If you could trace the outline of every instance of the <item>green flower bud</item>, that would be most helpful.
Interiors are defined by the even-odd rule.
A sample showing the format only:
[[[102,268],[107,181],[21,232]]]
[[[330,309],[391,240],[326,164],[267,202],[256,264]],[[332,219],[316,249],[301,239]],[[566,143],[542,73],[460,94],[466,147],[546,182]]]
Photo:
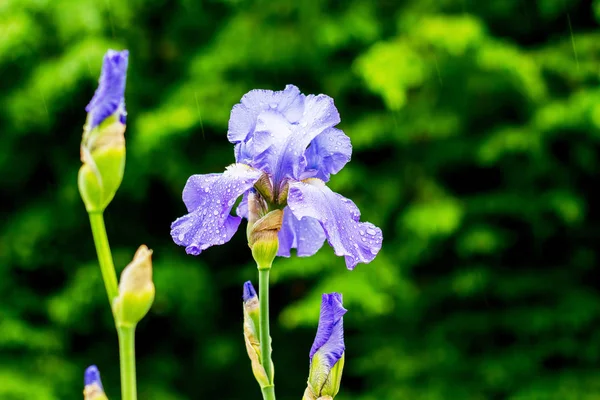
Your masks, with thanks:
[[[279,209],[267,212],[266,204],[261,195],[251,191],[248,198],[249,221],[248,226],[248,242],[255,260],[259,269],[270,269],[279,247],[278,233],[281,228],[283,220],[283,211]]]
[[[155,288],[152,279],[152,264],[151,259],[152,251],[148,249],[145,245],[141,245],[137,251],[131,263],[123,270],[119,284],[119,295],[114,299],[112,307],[117,326],[135,326],[148,312],[153,302],[155,293]]]
[[[125,165],[125,141],[124,137],[125,125],[120,122],[117,115],[113,115],[97,126],[88,131],[89,123],[86,127],[80,149],[82,165],[79,172],[78,179],[79,190],[87,211],[92,212],[102,212],[112,200],[122,181]]]

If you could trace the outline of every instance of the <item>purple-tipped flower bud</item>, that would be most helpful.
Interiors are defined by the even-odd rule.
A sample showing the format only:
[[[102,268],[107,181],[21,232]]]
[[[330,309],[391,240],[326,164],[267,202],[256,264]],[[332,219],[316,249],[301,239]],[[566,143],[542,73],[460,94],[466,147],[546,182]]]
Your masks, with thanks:
[[[248,281],[244,283],[243,290],[243,300],[245,304],[257,297],[257,294],[251,282],[252,281]]]
[[[120,185],[123,176],[125,163],[125,109],[124,94],[128,61],[128,50],[118,52],[110,49],[105,55],[99,85],[92,99],[86,108],[88,114],[80,149],[80,156],[83,164],[79,172],[78,180],[80,193],[89,213],[103,211],[111,201]]]
[[[84,400],[107,400],[106,394],[105,395],[98,368],[94,365],[87,368],[84,374]]]
[[[339,390],[344,362],[344,355],[345,349],[343,331],[343,316],[347,311],[342,305],[342,295],[338,293],[323,294],[320,317],[316,337],[310,352],[310,369],[307,389],[302,400],[333,399]]]
[[[259,307],[259,300],[252,283],[249,281],[244,284],[243,291],[244,333],[245,343],[248,355],[251,361],[252,370],[256,380],[262,388],[272,385],[268,382],[273,381],[273,377],[268,378],[264,367],[260,348],[259,323],[259,318],[260,314]],[[273,364],[271,364],[271,371],[273,371]]]

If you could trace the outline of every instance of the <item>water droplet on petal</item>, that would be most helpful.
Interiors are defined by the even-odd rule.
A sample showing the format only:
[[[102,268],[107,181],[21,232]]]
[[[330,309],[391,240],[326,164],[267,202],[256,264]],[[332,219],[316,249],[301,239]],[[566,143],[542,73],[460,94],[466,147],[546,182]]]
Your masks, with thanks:
[[[214,210],[213,213],[215,216],[219,214],[220,213],[216,210]],[[373,233],[374,235],[374,232]]]
[[[367,233],[370,235],[375,235],[376,233],[377,232],[373,229],[369,228],[368,230],[367,228]]]

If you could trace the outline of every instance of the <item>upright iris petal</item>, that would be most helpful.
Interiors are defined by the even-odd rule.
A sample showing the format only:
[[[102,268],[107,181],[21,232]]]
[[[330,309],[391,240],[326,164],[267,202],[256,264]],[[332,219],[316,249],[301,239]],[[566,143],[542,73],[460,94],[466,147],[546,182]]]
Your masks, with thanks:
[[[321,181],[317,179],[310,179],[309,183],[301,182],[291,182],[288,197],[288,205],[294,215],[298,218],[313,218],[319,221],[323,227],[329,243],[334,249],[336,255],[345,257],[347,267],[352,270],[358,262],[368,263],[373,260],[380,249],[382,244],[382,230],[368,222],[360,222],[360,212],[352,201],[332,191]]]
[[[118,112],[119,121],[124,124],[126,115],[125,107],[124,94],[126,83],[126,76],[128,65],[128,59],[129,53],[126,49],[120,52],[112,50],[109,50],[104,57],[101,75],[99,81],[99,85],[92,99],[85,109],[89,114],[89,124],[88,129],[91,130],[102,123],[108,117]]]
[[[233,164],[222,174],[194,175],[190,177],[183,191],[183,199],[189,213],[173,222],[171,226],[171,236],[178,245],[186,246],[186,252],[193,255],[197,255],[212,245],[221,244],[229,241],[238,228],[242,218],[231,216],[230,211],[238,197],[251,188],[260,176],[262,172],[241,164]]]

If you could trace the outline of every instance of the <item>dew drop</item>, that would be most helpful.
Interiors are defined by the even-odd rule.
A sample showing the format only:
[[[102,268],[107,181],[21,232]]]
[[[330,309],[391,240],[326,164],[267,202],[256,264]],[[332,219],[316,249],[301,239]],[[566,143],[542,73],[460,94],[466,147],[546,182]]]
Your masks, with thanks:
[[[183,241],[185,236],[184,233],[180,233],[178,236],[178,240],[181,241]]]
[[[216,210],[214,210],[213,213],[215,216],[219,214],[220,213]],[[373,233],[374,235],[374,232]]]
[[[376,233],[377,232],[373,229],[369,228],[368,230],[367,228],[367,233],[370,235],[375,235]]]

